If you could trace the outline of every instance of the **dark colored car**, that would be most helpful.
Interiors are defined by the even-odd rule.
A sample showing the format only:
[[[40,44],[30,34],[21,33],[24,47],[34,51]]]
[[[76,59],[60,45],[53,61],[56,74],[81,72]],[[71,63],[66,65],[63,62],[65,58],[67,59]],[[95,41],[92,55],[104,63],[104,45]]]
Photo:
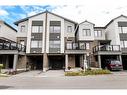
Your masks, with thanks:
[[[123,70],[123,66],[121,62],[118,60],[106,60],[105,69],[114,70]]]

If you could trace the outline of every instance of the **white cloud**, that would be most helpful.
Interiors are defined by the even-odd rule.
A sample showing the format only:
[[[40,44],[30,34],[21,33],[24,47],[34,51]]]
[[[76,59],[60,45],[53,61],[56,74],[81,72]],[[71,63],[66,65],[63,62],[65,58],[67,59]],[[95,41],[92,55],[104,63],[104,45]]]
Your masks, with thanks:
[[[0,16],[3,16],[8,15],[10,14],[6,11],[2,9],[0,9]]]
[[[112,19],[122,14],[125,15],[127,15],[127,0],[12,0],[1,0],[1,2],[0,4],[11,5],[41,5],[39,6],[44,5],[42,6],[47,5],[55,6],[57,7],[53,9],[53,12],[60,15],[73,20],[79,22],[81,22],[87,19],[89,21],[95,23],[96,26],[104,26]],[[29,7],[23,6],[22,9],[24,9],[24,10],[28,16],[30,16],[35,14],[44,10],[43,7],[41,10],[40,8],[42,7],[38,7],[32,6],[34,7],[33,10],[29,10]]]

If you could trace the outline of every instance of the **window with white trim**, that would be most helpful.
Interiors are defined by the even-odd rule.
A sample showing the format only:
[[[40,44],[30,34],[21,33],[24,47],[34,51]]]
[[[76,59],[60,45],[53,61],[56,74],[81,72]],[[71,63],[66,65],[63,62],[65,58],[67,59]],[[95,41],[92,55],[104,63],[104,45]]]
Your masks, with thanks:
[[[90,43],[86,43],[86,49],[90,49]]]
[[[102,37],[102,31],[100,30],[95,30],[94,33],[95,37]]]
[[[49,48],[60,48],[60,41],[49,41]]]
[[[60,33],[61,31],[61,27],[59,26],[50,26],[50,33]]]
[[[42,41],[38,41],[34,40],[35,41],[31,41],[31,48],[41,48],[42,46]]]
[[[70,33],[72,32],[72,26],[67,26],[67,32]]]
[[[90,29],[83,29],[82,32],[83,36],[91,36],[91,33]]]
[[[43,26],[32,26],[32,33],[42,33],[43,29]]]
[[[20,31],[21,32],[25,32],[25,25],[22,25]]]

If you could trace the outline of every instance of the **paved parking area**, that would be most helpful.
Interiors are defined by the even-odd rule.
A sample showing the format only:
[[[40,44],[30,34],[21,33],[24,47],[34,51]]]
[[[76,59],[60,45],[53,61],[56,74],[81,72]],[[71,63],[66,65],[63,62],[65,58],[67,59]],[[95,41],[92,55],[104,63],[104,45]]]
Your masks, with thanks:
[[[127,89],[127,71],[117,72],[113,72],[113,74],[107,75],[103,75],[83,76],[79,76],[69,77],[61,75],[63,72],[60,71],[58,75],[59,76],[49,76],[41,77],[37,75],[40,71],[33,71],[32,73],[28,72],[24,73],[24,76],[20,76],[18,75],[23,75],[23,73],[21,74],[6,78],[1,77],[0,80],[0,89]],[[47,74],[50,73],[51,75],[55,73],[52,71],[50,72],[46,72]],[[32,76],[27,76],[25,75],[29,75],[32,74]],[[56,72],[58,72],[57,70]],[[42,72],[41,74],[43,74]],[[60,73],[60,77],[59,75]]]
[[[16,77],[14,76],[21,77],[63,77],[64,75],[64,70],[50,70],[46,72],[44,72],[40,70],[36,70],[32,71],[24,72],[13,76]]]

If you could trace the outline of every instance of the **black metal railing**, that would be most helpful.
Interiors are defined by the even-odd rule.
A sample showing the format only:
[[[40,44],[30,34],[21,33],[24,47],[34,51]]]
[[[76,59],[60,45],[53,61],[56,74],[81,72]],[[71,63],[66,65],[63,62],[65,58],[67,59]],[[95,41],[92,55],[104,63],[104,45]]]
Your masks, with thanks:
[[[120,46],[121,45],[100,45],[93,47],[93,51],[94,53],[100,51],[121,51]]]
[[[86,50],[86,43],[80,43],[70,42],[66,42],[65,49],[68,50]]]
[[[26,46],[23,45],[15,42],[11,42],[4,41],[0,42],[0,50],[16,50],[25,52],[26,50]]]

